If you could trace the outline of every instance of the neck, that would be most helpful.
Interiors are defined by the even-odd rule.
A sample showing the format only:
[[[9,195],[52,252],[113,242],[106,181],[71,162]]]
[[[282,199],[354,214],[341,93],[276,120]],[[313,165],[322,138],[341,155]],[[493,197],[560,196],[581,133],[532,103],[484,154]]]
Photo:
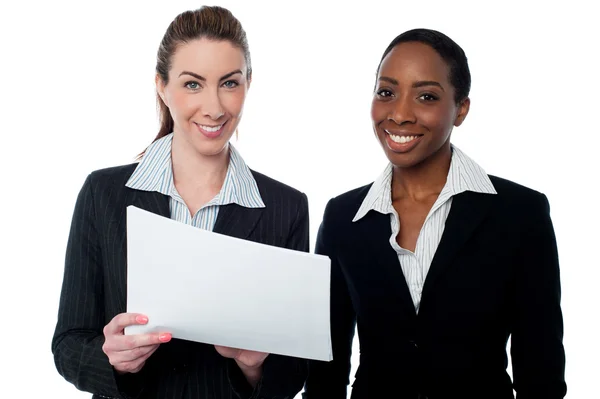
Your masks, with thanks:
[[[438,151],[422,162],[411,167],[405,168],[394,166],[392,180],[392,200],[408,198],[415,201],[421,201],[433,195],[438,196],[446,183],[452,156],[450,143],[448,142],[441,147]]]
[[[173,137],[171,153],[174,181],[176,186],[184,185],[198,187],[211,187],[220,190],[225,179],[229,164],[229,143],[220,153],[212,155],[204,155],[199,153],[188,143],[181,139],[175,134]]]

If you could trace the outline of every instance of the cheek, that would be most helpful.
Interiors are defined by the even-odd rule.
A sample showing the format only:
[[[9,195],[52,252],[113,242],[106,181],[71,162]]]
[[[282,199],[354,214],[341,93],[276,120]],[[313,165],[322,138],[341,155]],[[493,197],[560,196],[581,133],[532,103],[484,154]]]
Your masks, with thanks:
[[[227,113],[233,117],[240,117],[242,113],[244,104],[245,103],[246,93],[240,90],[236,92],[226,93],[222,96],[222,104],[225,109]]]
[[[378,124],[385,119],[386,113],[386,108],[384,104],[379,101],[378,101],[374,98],[371,104],[371,116],[373,124],[376,125]]]
[[[429,128],[430,130],[439,132],[444,133],[452,128],[454,120],[452,112],[445,109],[436,108],[432,107],[433,108],[421,110],[423,111],[419,114],[419,119],[421,123]]]
[[[187,118],[194,114],[197,107],[198,97],[200,96],[195,95],[191,95],[188,93],[176,93],[178,92],[172,94],[170,104],[170,110],[172,115],[174,119],[178,119]]]

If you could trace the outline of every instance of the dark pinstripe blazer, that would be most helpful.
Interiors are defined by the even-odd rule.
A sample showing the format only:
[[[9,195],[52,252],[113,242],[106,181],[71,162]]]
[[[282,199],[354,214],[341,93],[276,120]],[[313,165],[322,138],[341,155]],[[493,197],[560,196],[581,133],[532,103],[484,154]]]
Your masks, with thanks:
[[[388,241],[392,233],[389,216],[373,211],[357,222],[352,222],[371,185],[352,190],[331,200],[327,206],[317,239],[315,252],[331,257],[331,326],[333,362],[310,361],[304,399],[346,399],[349,380],[352,341],[357,325],[360,344],[360,362],[352,388],[351,399],[393,398],[398,399],[513,399],[513,387],[517,393],[517,399],[562,399],[566,393],[560,277],[557,247],[546,195],[501,178],[490,176],[498,195],[464,192],[455,196],[440,242],[425,280],[418,315],[396,253]],[[510,337],[514,381],[507,374],[507,341]]]
[[[169,218],[169,198],[159,193],[134,190],[124,186],[137,164],[95,171],[88,176],[78,196],[67,246],[65,269],[56,328],[52,343],[52,349],[57,369],[62,376],[81,390],[93,393],[95,398],[200,398],[204,399],[255,398],[281,399],[294,397],[302,388],[307,372],[307,362],[302,359],[273,355],[268,356],[263,366],[263,376],[256,389],[252,390],[234,361],[220,356],[214,346],[175,339],[163,345],[149,358],[141,372],[136,374],[117,375],[102,350],[104,339],[102,328],[116,315],[126,311],[126,206],[132,205]],[[253,171],[254,177],[266,207],[252,209],[233,204],[221,207],[214,229],[218,233],[275,246],[304,251],[309,251],[309,232],[308,203],[306,195],[292,188]]]

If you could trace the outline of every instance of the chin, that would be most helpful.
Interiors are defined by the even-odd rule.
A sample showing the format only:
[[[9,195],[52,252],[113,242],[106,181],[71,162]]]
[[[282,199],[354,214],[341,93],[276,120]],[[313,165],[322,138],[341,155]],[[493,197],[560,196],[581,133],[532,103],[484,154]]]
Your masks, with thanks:
[[[201,133],[196,131],[189,134],[189,138],[188,142],[192,145],[196,152],[202,155],[207,156],[217,155],[227,148],[229,142],[234,132],[223,132],[220,136],[213,138],[208,138]]]
[[[227,143],[228,145],[228,142],[222,143],[222,142],[217,145],[217,143],[215,143],[211,145],[206,145],[198,147],[196,149],[198,153],[204,156],[215,156],[220,154],[228,148]]]
[[[229,139],[222,138],[208,140],[204,139],[200,142],[196,141],[193,146],[196,152],[204,156],[214,156],[219,154],[228,148]]]
[[[427,158],[416,152],[404,153],[402,154],[393,152],[389,150],[386,150],[386,155],[391,164],[399,168],[411,168],[417,166],[423,162]]]

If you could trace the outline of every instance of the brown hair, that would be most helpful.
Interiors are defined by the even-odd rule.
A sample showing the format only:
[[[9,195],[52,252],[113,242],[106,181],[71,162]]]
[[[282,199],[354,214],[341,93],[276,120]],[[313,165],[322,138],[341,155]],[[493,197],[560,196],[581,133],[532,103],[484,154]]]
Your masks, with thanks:
[[[243,52],[247,67],[246,75],[250,80],[252,72],[250,54],[246,34],[239,20],[227,9],[216,6],[204,6],[196,10],[183,12],[174,19],[167,29],[160,44],[157,55],[156,73],[166,85],[169,80],[168,74],[171,67],[172,58],[178,47],[191,41],[204,38],[217,41],[228,41]],[[157,93],[157,103],[159,110],[160,129],[153,142],[165,136],[173,131],[174,123],[169,109]],[[145,151],[138,155],[139,160]]]

